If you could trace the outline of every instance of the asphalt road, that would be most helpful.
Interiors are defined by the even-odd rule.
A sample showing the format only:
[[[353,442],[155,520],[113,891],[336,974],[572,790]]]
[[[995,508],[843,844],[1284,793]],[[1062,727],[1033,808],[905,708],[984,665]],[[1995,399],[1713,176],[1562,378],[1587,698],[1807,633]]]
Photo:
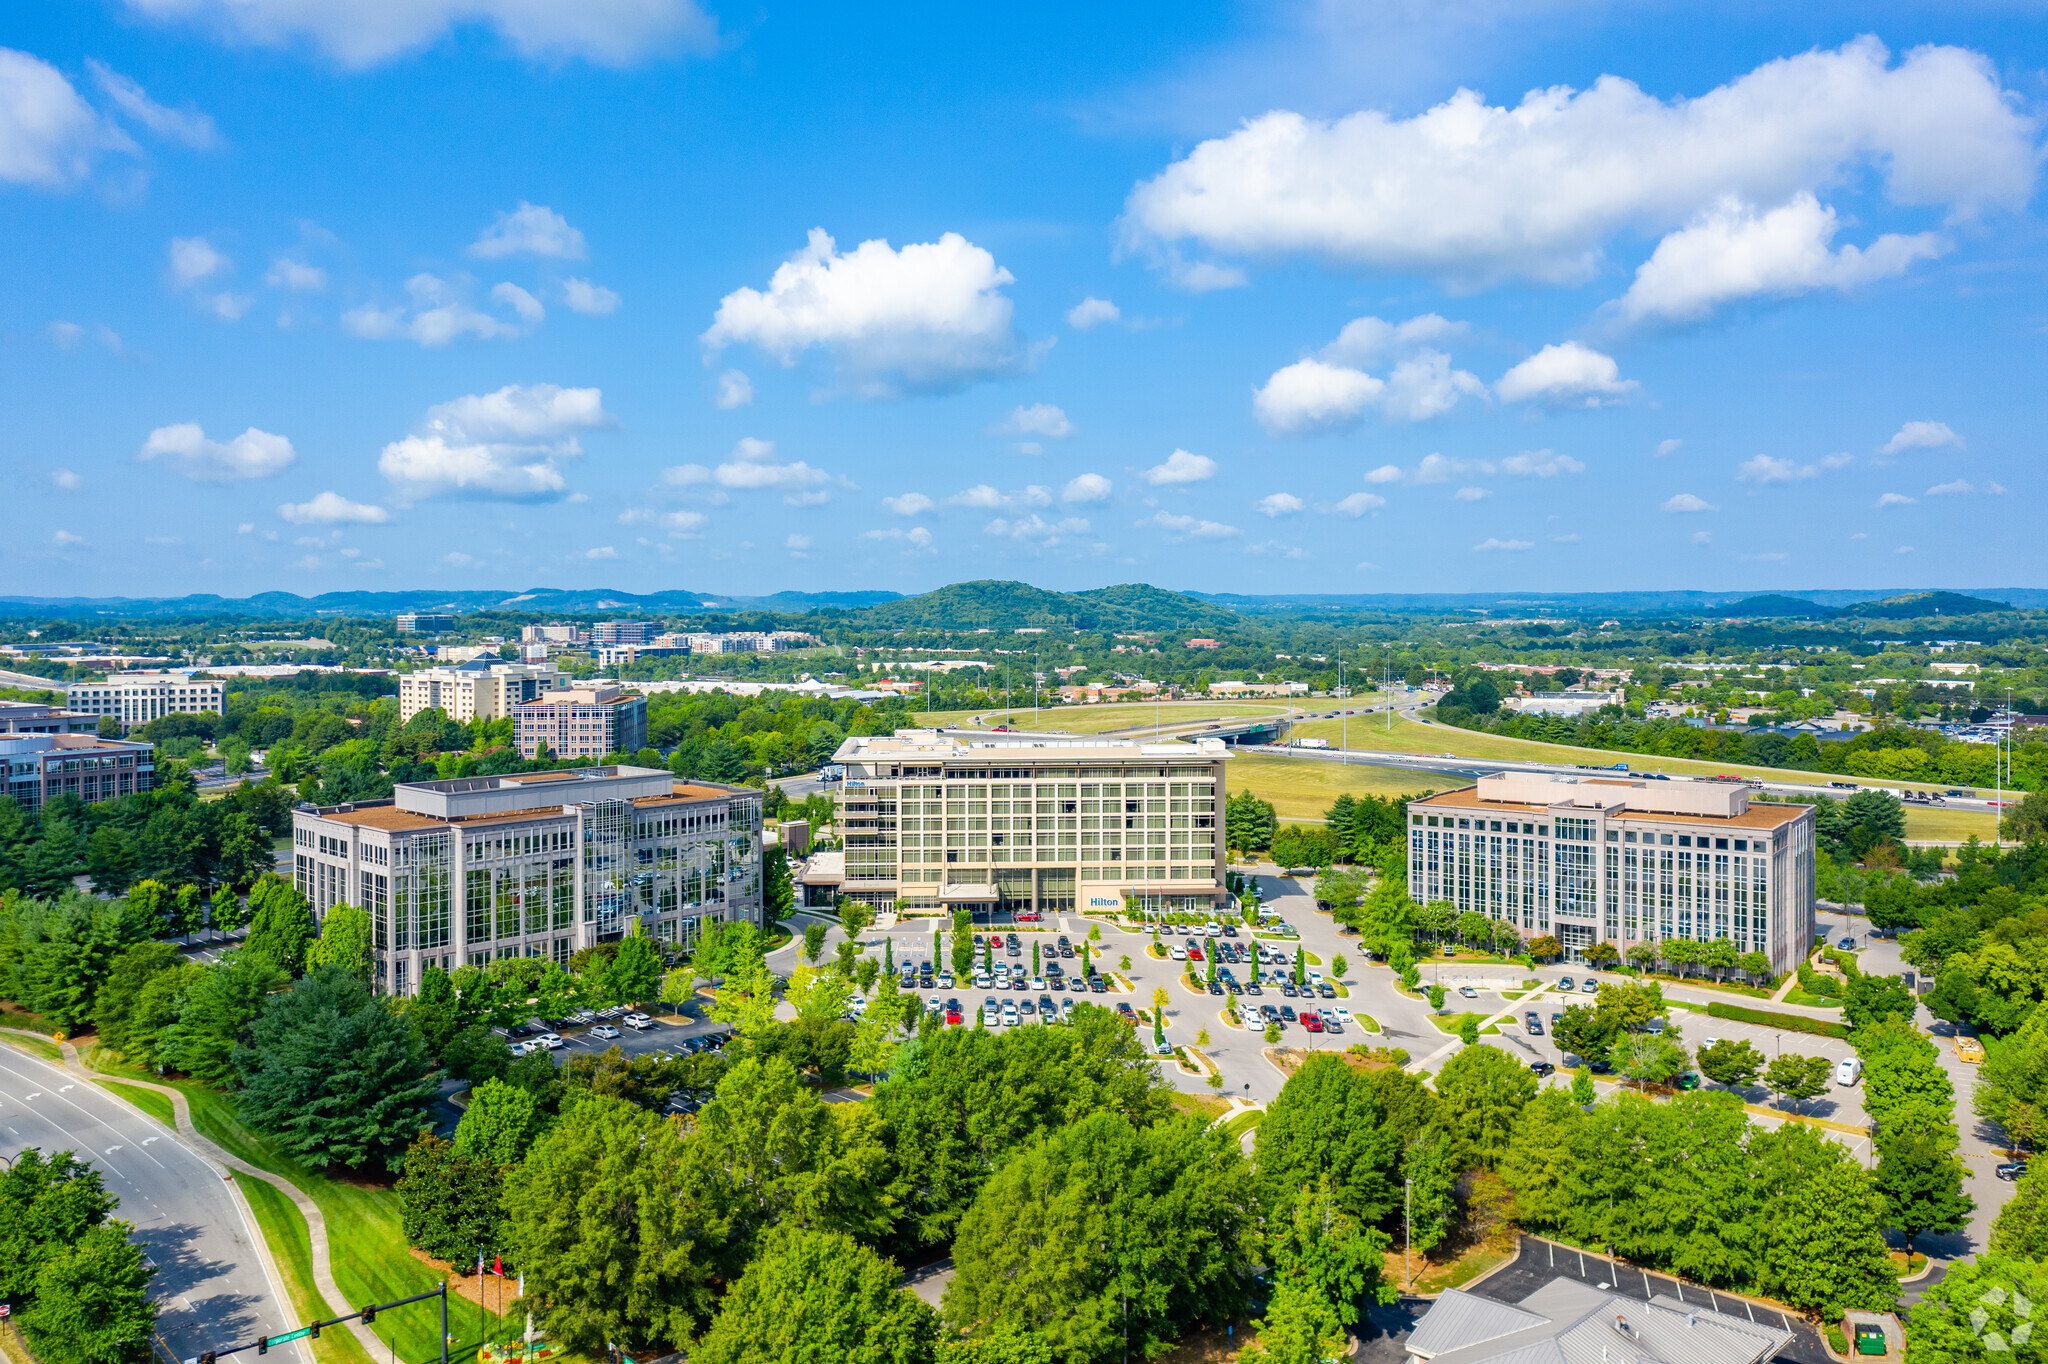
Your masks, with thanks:
[[[253,1242],[256,1232],[244,1220],[218,1172],[164,1128],[93,1084],[12,1048],[0,1050],[0,1150],[10,1157],[31,1146],[48,1156],[69,1149],[101,1170],[106,1189],[121,1201],[116,1215],[135,1224],[137,1238],[158,1268],[151,1287],[160,1305],[159,1331],[180,1358],[294,1328],[274,1296]]]

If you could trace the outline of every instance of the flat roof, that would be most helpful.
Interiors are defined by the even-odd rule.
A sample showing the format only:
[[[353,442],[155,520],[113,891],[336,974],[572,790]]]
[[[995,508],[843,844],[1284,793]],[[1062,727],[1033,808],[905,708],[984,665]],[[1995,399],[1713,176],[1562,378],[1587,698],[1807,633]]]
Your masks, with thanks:
[[[1606,810],[1606,818],[1686,824],[1710,823],[1718,827],[1758,828],[1773,829],[1796,820],[1813,806],[1756,803],[1734,816],[1662,812],[1623,807]],[[1410,807],[1441,807],[1549,816],[1555,812],[1546,804],[1481,799],[1478,788],[1473,786],[1410,801]],[[1596,807],[1581,807],[1588,814]]]
[[[350,810],[320,809],[313,812],[321,819],[354,826],[398,832],[438,828],[468,828],[563,816],[563,806],[554,804],[467,816],[440,818],[401,809],[391,802],[359,805]],[[737,793],[707,786],[679,783],[673,794],[637,798],[629,802],[637,809],[676,804],[688,804],[723,798]]]

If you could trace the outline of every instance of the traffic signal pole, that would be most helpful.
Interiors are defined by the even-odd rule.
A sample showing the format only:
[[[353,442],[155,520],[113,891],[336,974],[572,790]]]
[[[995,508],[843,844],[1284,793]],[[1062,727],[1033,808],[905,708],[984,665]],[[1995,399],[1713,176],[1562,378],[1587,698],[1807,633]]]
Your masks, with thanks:
[[[333,1318],[317,1321],[293,1331],[226,1348],[206,1351],[193,1358],[185,1360],[182,1364],[214,1364],[228,1356],[252,1350],[258,1355],[266,1355],[270,1347],[308,1338],[318,1338],[323,1328],[360,1319],[363,1324],[370,1325],[378,1313],[429,1299],[438,1299],[440,1304],[440,1364],[448,1364],[447,1285],[445,1279],[439,1289],[392,1302],[366,1306],[357,1311]]]

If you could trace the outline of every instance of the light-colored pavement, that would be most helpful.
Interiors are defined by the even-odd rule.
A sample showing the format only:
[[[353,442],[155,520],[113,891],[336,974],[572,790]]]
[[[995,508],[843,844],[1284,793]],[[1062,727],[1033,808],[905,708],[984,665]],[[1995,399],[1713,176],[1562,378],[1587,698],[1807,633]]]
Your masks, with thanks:
[[[101,1170],[107,1190],[121,1201],[116,1216],[135,1223],[136,1237],[158,1268],[150,1289],[161,1305],[160,1333],[182,1359],[295,1327],[257,1245],[258,1232],[216,1167],[159,1124],[86,1079],[11,1047],[0,1049],[0,1145],[10,1156],[32,1146],[49,1156],[68,1149]]]

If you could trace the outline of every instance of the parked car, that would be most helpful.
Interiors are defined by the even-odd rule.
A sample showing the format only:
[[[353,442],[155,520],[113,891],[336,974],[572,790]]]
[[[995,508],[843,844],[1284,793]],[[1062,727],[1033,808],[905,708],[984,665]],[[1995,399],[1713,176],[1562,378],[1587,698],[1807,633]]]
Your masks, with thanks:
[[[1559,989],[1565,992],[1572,992],[1576,990],[1575,978],[1571,976],[1564,976],[1559,982]]]
[[[1188,960],[1188,950],[1180,945],[1176,944],[1169,951],[1169,957],[1174,960]]]
[[[560,1049],[565,1046],[564,1040],[557,1034],[551,1031],[540,1034],[530,1045],[537,1045],[551,1050]]]
[[[609,1024],[601,1024],[590,1029],[590,1036],[606,1040],[615,1040],[621,1037],[620,1031],[615,1027]]]
[[[1135,1027],[1138,1021],[1134,1011],[1129,1003],[1119,1001],[1116,1006],[1118,1016],[1124,1021]]]
[[[1581,994],[1597,994],[1600,987],[1598,981],[1588,976],[1581,984]]]
[[[2009,1181],[2015,1181],[2025,1174],[2027,1169],[2027,1162],[2023,1160],[2015,1160],[2001,1163],[1995,1166],[1994,1170],[1996,1177]]]
[[[1302,1015],[1301,1021],[1304,1028],[1311,1033],[1320,1033],[1324,1031],[1324,1025],[1319,1015],[1312,1013]]]
[[[643,1013],[634,1012],[626,1015],[622,1020],[625,1025],[638,1031],[649,1029],[652,1025],[652,1019]]]
[[[1458,987],[1459,995],[1468,999],[1477,997],[1477,992],[1471,985],[1462,985]]]
[[[1525,1015],[1525,1029],[1528,1034],[1534,1036],[1540,1036],[1545,1033],[1538,1013],[1534,1011],[1528,1011]]]
[[[1546,1077],[1555,1072],[1555,1066],[1546,1060],[1537,1060],[1529,1063],[1529,1069],[1539,1077]]]

